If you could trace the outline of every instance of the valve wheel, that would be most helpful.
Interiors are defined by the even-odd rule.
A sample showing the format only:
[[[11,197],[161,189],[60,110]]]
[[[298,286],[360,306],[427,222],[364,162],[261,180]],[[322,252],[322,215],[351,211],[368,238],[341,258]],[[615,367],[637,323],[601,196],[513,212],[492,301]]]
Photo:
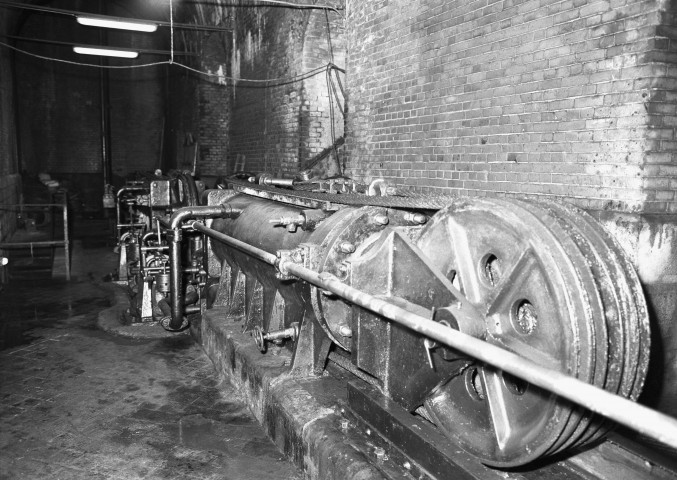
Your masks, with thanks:
[[[483,316],[482,335],[485,340],[540,364],[617,393],[636,399],[644,379],[648,358],[648,320],[636,277],[624,256],[598,225],[572,208],[534,204],[530,202],[481,199],[457,200],[432,218],[417,240],[417,246]],[[592,414],[522,380],[480,363],[470,363],[462,372],[437,388],[425,402],[426,413],[442,432],[489,465],[504,467],[518,466],[597,438],[605,431],[600,420]],[[629,340],[634,337],[639,339],[637,346]]]
[[[260,352],[265,353],[267,350],[267,346],[264,337],[265,334],[263,330],[260,326],[255,326],[251,333],[256,345]]]

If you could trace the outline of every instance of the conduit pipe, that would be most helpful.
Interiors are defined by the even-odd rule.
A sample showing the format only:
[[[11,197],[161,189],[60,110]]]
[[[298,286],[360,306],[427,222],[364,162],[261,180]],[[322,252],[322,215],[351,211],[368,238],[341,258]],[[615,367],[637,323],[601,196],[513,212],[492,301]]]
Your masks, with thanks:
[[[183,289],[183,272],[181,258],[182,224],[190,219],[203,218],[235,218],[241,213],[240,209],[234,208],[227,204],[212,206],[190,206],[177,209],[171,216],[167,224],[169,229],[167,233],[167,238],[169,245],[170,275],[170,298],[171,316],[168,321],[161,322],[162,326],[168,331],[179,331],[187,328],[187,322],[184,318],[184,298],[182,293]],[[165,223],[161,218],[161,223]]]
[[[281,260],[275,255],[194,222],[191,227],[211,237],[251,255],[278,268],[284,274],[290,274],[341,297],[346,300],[437,341],[564,398],[660,442],[672,448],[677,448],[677,419],[646,407],[555,370],[547,368],[507,350],[456,330],[404,309],[394,304],[351,287],[329,273],[319,273],[288,260]]]
[[[118,241],[121,242],[121,229],[127,227],[144,226],[144,224],[136,224],[132,223],[128,224],[121,224],[121,216],[120,203],[122,194],[126,192],[144,191],[147,189],[142,186],[127,186],[119,189],[116,194],[116,220]]]

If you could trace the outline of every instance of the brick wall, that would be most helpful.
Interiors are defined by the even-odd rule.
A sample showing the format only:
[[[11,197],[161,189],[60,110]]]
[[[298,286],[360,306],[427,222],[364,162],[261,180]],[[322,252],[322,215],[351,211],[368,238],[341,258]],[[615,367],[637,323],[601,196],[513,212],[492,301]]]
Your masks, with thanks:
[[[239,7],[196,6],[182,15],[201,22],[217,24],[227,21],[235,27],[231,35],[214,34],[207,40],[188,39],[188,50],[197,49],[201,55],[201,67],[217,76],[202,79],[200,85],[200,160],[203,174],[232,172],[236,158],[245,158],[245,169],[252,172],[269,171],[277,174],[290,175],[298,171],[307,160],[332,144],[328,89],[324,71],[303,79],[304,73],[332,62],[344,67],[345,45],[341,19],[331,12],[328,16],[321,10],[303,10],[275,7],[247,6],[249,2],[241,2]],[[334,137],[343,136],[343,119],[337,110],[334,116]],[[270,81],[249,83],[249,79]],[[331,49],[328,39],[328,29],[331,36]]]
[[[677,144],[675,140],[677,78],[674,12],[668,3],[643,0],[487,1],[385,1],[363,2],[348,0],[348,89],[351,113],[347,123],[350,172],[358,178],[386,177],[391,182],[423,192],[438,191],[464,195],[495,195],[520,194],[565,198],[585,208],[632,212],[677,212]]]
[[[199,122],[199,172],[217,176],[229,173],[227,158],[229,151],[230,138],[227,132],[230,128],[231,108],[231,91],[224,85],[207,81],[201,80],[198,87],[199,91],[199,107],[200,111]]]

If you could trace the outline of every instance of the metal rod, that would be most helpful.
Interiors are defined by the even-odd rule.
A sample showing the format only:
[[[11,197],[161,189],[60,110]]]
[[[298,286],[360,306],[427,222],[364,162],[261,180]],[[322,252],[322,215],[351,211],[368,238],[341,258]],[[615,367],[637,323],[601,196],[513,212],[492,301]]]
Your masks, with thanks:
[[[169,247],[167,246],[151,246],[149,247],[141,247],[141,251],[143,252],[152,251],[165,251],[169,249]]]
[[[64,234],[64,248],[66,267],[66,277],[67,281],[71,281],[71,273],[70,250],[70,244],[68,216],[68,210],[67,195],[64,195],[63,210]]]
[[[19,207],[23,208],[28,207],[59,207],[59,208],[63,207],[63,204],[3,204],[0,206],[0,210],[5,210],[5,207]]]
[[[16,242],[14,243],[10,242],[4,243],[0,243],[0,248],[23,248],[36,246],[37,247],[45,247],[56,246],[58,247],[63,246],[67,243],[64,241],[37,241],[33,242]]]
[[[124,227],[145,227],[146,225],[146,223],[131,223],[129,224],[119,224],[118,223],[117,228],[120,229]]]
[[[504,371],[521,378],[532,384],[554,393],[663,443],[673,448],[677,448],[677,419],[646,407],[555,370],[547,368],[502,348],[432,321],[425,317],[413,313],[386,301],[360,291],[343,283],[336,277],[327,273],[319,273],[287,260],[280,265],[280,269],[298,277],[382,316]]]
[[[278,259],[276,255],[241,241],[217,231],[202,225],[197,222],[193,222],[191,225],[192,228],[203,233],[212,238],[216,239],[248,254],[271,265],[276,265]]]
[[[576,403],[673,448],[677,448],[677,419],[659,412],[555,370],[547,368],[507,350],[448,327],[383,300],[342,283],[337,277],[328,273],[319,273],[287,260],[282,262],[275,255],[216,231],[194,223],[193,228],[279,268],[282,272],[291,274],[397,323],[526,381]]]

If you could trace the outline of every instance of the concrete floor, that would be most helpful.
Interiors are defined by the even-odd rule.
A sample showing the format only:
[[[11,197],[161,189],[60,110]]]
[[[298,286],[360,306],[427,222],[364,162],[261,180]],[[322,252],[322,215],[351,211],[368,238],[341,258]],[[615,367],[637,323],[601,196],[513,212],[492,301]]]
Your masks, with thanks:
[[[301,479],[303,474],[289,463],[266,436],[232,386],[218,378],[210,361],[189,335],[153,340],[140,340],[117,337],[96,328],[97,313],[109,304],[108,290],[102,287],[104,277],[115,268],[116,258],[110,247],[89,237],[76,242],[73,259],[73,280],[69,282],[38,278],[38,272],[31,281],[17,281],[5,286],[0,293],[0,478],[205,479]]]

